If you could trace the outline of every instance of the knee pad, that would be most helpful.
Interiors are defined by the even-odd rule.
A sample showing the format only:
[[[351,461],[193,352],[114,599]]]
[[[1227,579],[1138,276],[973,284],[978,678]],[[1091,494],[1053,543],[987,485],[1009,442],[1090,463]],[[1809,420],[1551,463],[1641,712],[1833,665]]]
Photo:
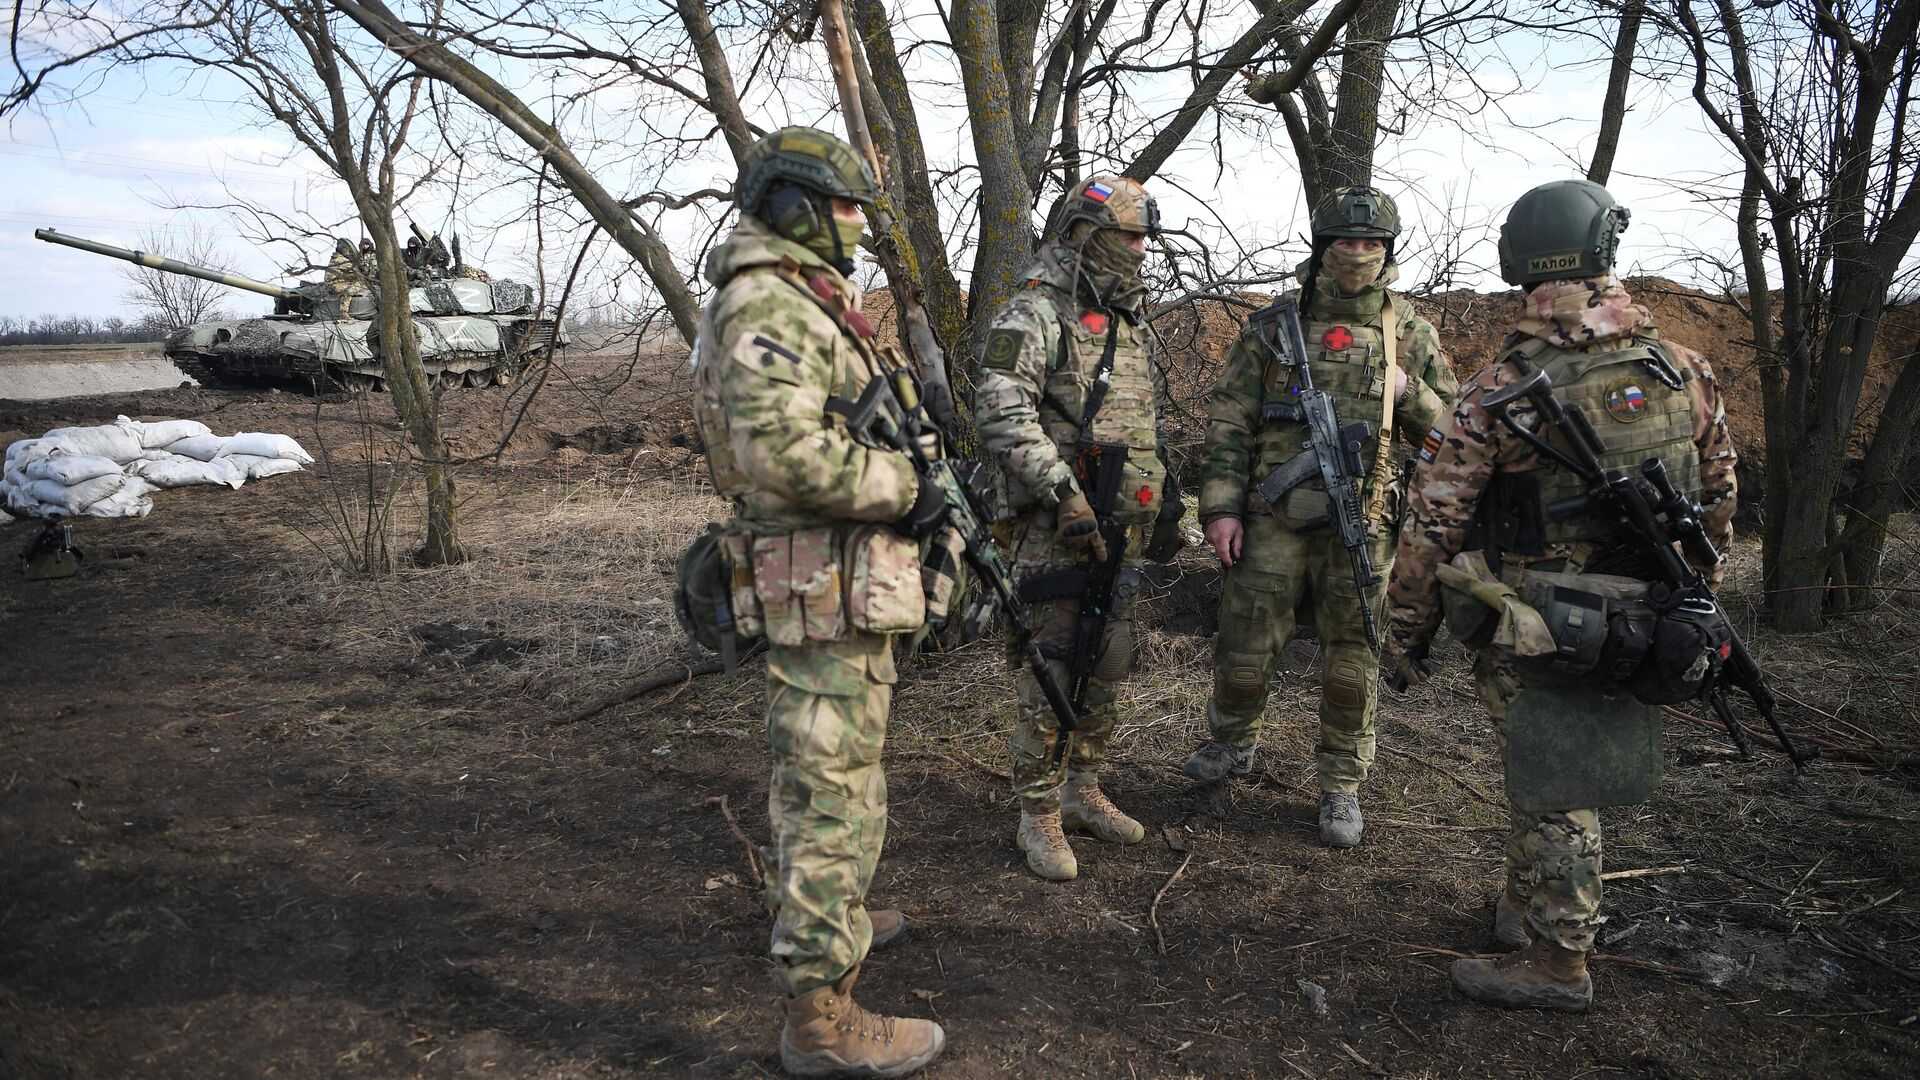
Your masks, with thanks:
[[[1116,683],[1123,679],[1132,671],[1136,644],[1133,623],[1130,619],[1109,623],[1102,650],[1095,660],[1091,674],[1093,678],[1109,683]]]
[[[1324,681],[1324,694],[1327,704],[1343,710],[1363,710],[1367,706],[1372,674],[1367,667],[1355,659],[1344,655],[1336,655],[1329,658]]]
[[[1222,653],[1216,667],[1215,703],[1230,713],[1243,713],[1263,706],[1268,688],[1266,655],[1259,653]]]

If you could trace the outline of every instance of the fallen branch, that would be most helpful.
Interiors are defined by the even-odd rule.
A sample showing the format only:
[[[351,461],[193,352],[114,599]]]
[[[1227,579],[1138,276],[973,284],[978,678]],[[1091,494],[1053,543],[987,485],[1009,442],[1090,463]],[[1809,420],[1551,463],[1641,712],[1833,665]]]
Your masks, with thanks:
[[[1417,754],[1385,744],[1379,744],[1378,749],[1388,753],[1405,757],[1434,771],[1448,778],[1483,801],[1495,806],[1504,808],[1507,804],[1502,800],[1496,800],[1479,787],[1447,768]]]
[[[724,665],[718,658],[693,664],[678,662],[664,666],[637,680],[591,701],[569,714],[551,719],[548,723],[549,727],[568,725],[589,718],[606,709],[667,686],[686,683],[697,677],[722,672]],[[764,640],[746,650],[740,658],[742,662],[755,656],[765,648]]]
[[[1684,865],[1663,867],[1641,868],[1601,873],[1601,881],[1609,881],[1676,874],[1684,874],[1689,872],[1689,867]]]
[[[1150,906],[1149,920],[1155,934],[1158,950],[1162,955],[1166,955],[1167,949],[1163,933],[1157,918],[1157,912],[1163,898],[1172,886],[1182,875],[1193,858],[1193,852],[1189,851],[1181,863],[1157,892]]]
[[[756,885],[764,886],[765,876],[759,861],[757,848],[741,827],[731,809],[726,795],[712,796],[705,800],[707,805],[717,805],[733,834],[740,842],[745,852],[748,866]]]

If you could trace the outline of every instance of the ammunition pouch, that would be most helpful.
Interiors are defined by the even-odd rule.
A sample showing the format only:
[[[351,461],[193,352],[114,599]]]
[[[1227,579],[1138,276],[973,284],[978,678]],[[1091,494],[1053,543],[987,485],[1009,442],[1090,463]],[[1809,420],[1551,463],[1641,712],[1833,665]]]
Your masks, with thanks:
[[[687,636],[697,644],[720,655],[730,671],[742,651],[759,640],[765,629],[759,602],[755,594],[748,535],[711,522],[705,531],[695,537],[681,557],[677,569],[674,603],[676,617]]]
[[[1488,569],[1482,552],[1467,552],[1439,569],[1444,609],[1451,632],[1468,647],[1500,649],[1510,657],[1516,670],[1529,681],[1594,682],[1607,687],[1628,683],[1640,671],[1653,643],[1656,613],[1648,598],[1652,587],[1637,579],[1596,574],[1572,574],[1512,567],[1498,577]]]
[[[1732,650],[1733,632],[1716,600],[1703,590],[1691,589],[1669,594],[1664,586],[1656,586],[1654,600],[1658,612],[1650,629],[1651,641],[1645,661],[1627,682],[1636,699],[1651,705],[1677,704],[1699,699],[1712,691]]]

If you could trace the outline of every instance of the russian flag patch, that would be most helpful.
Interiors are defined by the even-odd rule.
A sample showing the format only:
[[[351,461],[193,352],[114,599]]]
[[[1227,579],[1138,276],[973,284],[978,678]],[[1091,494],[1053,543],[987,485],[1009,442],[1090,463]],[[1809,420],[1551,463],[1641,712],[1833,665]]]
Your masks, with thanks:
[[[1444,436],[1441,430],[1437,428],[1432,428],[1425,438],[1418,456],[1423,463],[1432,463],[1444,441]]]
[[[1088,183],[1083,196],[1090,201],[1103,204],[1115,193],[1113,188],[1099,181]]]

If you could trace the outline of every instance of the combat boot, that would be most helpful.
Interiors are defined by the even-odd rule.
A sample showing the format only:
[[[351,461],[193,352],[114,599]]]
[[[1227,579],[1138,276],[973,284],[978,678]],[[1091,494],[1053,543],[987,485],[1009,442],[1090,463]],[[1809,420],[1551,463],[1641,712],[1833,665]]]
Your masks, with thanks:
[[[1466,996],[1481,1003],[1508,1008],[1541,1008],[1580,1012],[1588,1009],[1592,1000],[1592,982],[1587,970],[1587,953],[1569,949],[1541,939],[1523,949],[1497,959],[1459,959],[1451,967],[1452,982]]]
[[[1100,788],[1097,775],[1070,776],[1063,790],[1061,800],[1064,827],[1069,830],[1087,832],[1106,842],[1122,844],[1136,844],[1145,838],[1145,829],[1140,823],[1120,810]]]
[[[884,947],[899,939],[906,931],[907,921],[902,913],[896,909],[869,909],[867,913],[871,927],[870,948],[876,950]]]
[[[1186,776],[1200,782],[1213,783],[1232,777],[1242,777],[1250,775],[1254,752],[1252,747],[1236,747],[1226,743],[1210,740],[1205,742],[1189,756],[1182,769]]]
[[[1054,881],[1067,881],[1077,877],[1077,860],[1063,833],[1063,817],[1059,805],[1049,800],[1023,798],[1021,816],[1016,838],[1017,845],[1025,854],[1027,864],[1032,871],[1043,878]]]
[[[1354,848],[1360,844],[1364,828],[1364,822],[1357,795],[1349,793],[1330,793],[1322,794],[1319,809],[1319,827],[1322,844],[1337,848]]]
[[[867,1011],[854,1001],[851,991],[858,975],[857,966],[835,983],[785,1000],[786,1021],[781,1038],[781,1065],[792,1076],[904,1077],[926,1065],[943,1050],[945,1039],[942,1026],[932,1021],[884,1016]]]
[[[1496,904],[1493,931],[1493,946],[1496,950],[1505,952],[1527,947],[1533,940],[1527,921],[1527,904],[1513,895],[1509,889],[1503,889]]]

